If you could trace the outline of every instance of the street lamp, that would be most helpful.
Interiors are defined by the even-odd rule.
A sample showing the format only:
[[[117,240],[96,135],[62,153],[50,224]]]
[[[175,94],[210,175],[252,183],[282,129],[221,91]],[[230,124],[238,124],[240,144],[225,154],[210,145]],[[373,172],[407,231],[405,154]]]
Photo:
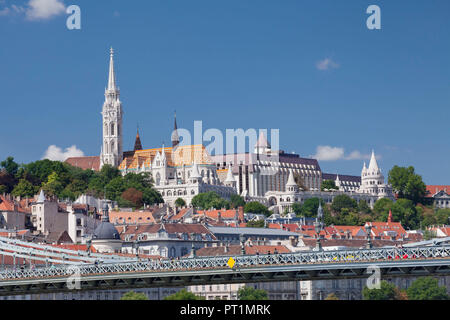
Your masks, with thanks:
[[[138,240],[135,240],[133,245],[135,250],[136,256],[136,258],[139,258],[139,244]]]
[[[245,255],[245,239],[243,234],[240,234],[240,237],[239,237],[241,245],[241,255]]]
[[[372,241],[371,238],[371,234],[372,226],[368,224],[366,224],[365,227],[367,234],[367,240],[366,249],[372,249],[373,247]]]
[[[316,234],[316,249],[317,251],[321,251],[322,250],[322,246],[320,241],[320,237],[321,225],[320,223],[316,221],[314,224],[314,226]]]
[[[88,254],[89,257],[91,254],[91,248],[92,240],[90,239],[89,238],[86,242]]]

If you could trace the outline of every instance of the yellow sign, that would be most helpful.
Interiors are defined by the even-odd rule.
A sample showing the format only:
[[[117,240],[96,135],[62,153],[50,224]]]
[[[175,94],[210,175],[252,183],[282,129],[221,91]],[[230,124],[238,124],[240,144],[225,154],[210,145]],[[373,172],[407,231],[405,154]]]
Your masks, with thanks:
[[[232,269],[235,265],[236,261],[235,263],[235,260],[231,257],[228,261],[227,263],[230,268]]]

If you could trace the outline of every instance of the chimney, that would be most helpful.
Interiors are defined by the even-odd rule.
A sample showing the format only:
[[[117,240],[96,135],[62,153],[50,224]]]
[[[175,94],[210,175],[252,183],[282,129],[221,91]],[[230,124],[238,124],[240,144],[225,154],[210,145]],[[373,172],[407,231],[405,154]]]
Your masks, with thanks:
[[[298,245],[298,241],[296,237],[292,236],[289,237],[289,238],[291,246],[296,247]]]
[[[241,205],[239,208],[238,206],[238,219],[240,223],[243,223],[245,221],[244,216],[244,209]]]
[[[389,210],[388,223],[392,223],[392,213],[391,209]]]

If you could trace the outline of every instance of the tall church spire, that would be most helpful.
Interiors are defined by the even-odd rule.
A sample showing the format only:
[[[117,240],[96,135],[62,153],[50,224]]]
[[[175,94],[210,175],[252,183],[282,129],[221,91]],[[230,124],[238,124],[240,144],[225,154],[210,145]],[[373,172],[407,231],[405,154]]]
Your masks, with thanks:
[[[115,90],[117,89],[116,84],[116,80],[114,66],[114,51],[112,47],[111,46],[110,53],[110,58],[109,75],[108,86],[108,90]]]
[[[116,76],[114,66],[114,51],[111,47],[110,52],[110,61],[109,70],[108,85],[105,91],[105,101],[103,105],[102,114],[103,139],[102,150],[100,157],[100,169],[106,164],[116,167],[119,166],[123,159],[122,119],[123,115],[122,106],[120,99],[120,92],[116,83]]]
[[[139,126],[137,129],[137,133],[134,147],[134,151],[144,150],[143,149],[142,145],[141,143],[139,131]]]
[[[172,134],[171,141],[172,139],[172,147],[174,148],[178,146],[180,142],[179,135],[178,136],[178,131],[176,115],[176,110],[175,112],[174,129],[174,130]]]

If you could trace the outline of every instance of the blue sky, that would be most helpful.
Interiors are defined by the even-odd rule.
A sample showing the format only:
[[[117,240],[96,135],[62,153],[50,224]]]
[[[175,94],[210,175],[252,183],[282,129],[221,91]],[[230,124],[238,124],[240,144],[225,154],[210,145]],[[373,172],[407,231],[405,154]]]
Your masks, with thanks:
[[[180,126],[192,130],[194,120],[202,120],[204,128],[253,128],[280,129],[281,149],[307,157],[318,154],[318,147],[323,146],[320,164],[325,173],[360,174],[364,158],[374,148],[380,158],[380,164],[385,175],[393,165],[413,165],[428,184],[450,184],[449,115],[450,111],[450,2],[446,0],[426,1],[316,1],[206,0],[176,1],[156,1],[0,0],[0,87],[2,118],[0,129],[0,160],[13,155],[19,163],[41,159],[50,145],[65,149],[74,145],[86,155],[99,155],[101,143],[101,111],[107,79],[109,46],[115,47],[117,76],[124,108],[124,148],[132,149],[138,122],[144,148],[158,147],[164,142],[169,143],[175,108]],[[66,27],[67,15],[58,4],[81,6],[82,29],[69,31]],[[382,30],[368,30],[366,8],[372,4],[380,5],[382,14]],[[325,162],[326,156],[335,160]]]

